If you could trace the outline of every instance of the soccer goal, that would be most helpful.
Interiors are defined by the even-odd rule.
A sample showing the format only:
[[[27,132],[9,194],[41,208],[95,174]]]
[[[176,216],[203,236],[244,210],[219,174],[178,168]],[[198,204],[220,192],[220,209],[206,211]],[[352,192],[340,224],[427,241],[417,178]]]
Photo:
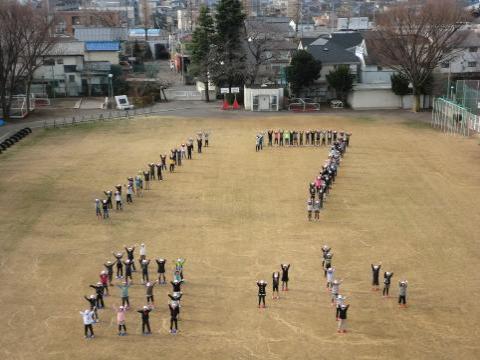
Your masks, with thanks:
[[[433,104],[432,119],[431,123],[433,127],[437,128],[446,133],[453,134],[457,134],[465,136],[469,136],[475,132],[480,132],[480,117],[472,113],[466,108],[450,100],[442,98],[435,98]]]

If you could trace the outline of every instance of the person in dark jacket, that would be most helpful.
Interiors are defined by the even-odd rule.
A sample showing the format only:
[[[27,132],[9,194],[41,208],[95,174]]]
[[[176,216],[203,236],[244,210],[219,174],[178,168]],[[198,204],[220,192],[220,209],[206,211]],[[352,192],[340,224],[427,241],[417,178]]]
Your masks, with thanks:
[[[178,330],[178,321],[177,317],[179,313],[179,305],[178,301],[173,300],[169,302],[170,316],[171,314],[170,321],[170,333],[175,334]],[[175,329],[174,330],[173,325],[175,325]]]
[[[158,283],[161,284],[166,284],[165,271],[165,266],[166,260],[161,258],[157,259],[156,258],[156,262],[158,267],[157,271],[158,275]]]
[[[377,265],[371,264],[372,276],[372,290],[377,291],[379,290],[379,275],[381,267],[381,262]]]
[[[143,335],[147,335],[151,334],[151,330],[149,320],[149,315],[151,311],[151,309],[147,306],[143,306],[143,309],[141,310],[137,310],[137,312],[141,314],[142,322],[142,331]]]
[[[393,277],[394,273],[392,272],[385,272],[384,275],[384,282],[383,295],[384,297],[388,297],[389,295],[389,290],[391,282],[391,278]]]
[[[347,312],[349,308],[350,305],[344,304],[343,304],[339,307],[338,314],[339,320],[338,324],[338,328],[337,332],[340,333],[345,333],[347,332],[346,328],[347,324]]]
[[[103,300],[105,288],[101,282],[99,282],[95,285],[90,285],[91,288],[95,289],[96,293],[96,308],[100,309],[105,307],[104,300]]]
[[[272,299],[279,299],[279,289],[280,273],[277,271],[272,274]]]
[[[289,272],[290,264],[281,264],[282,276],[282,280],[281,278],[282,284],[282,291],[288,291]]]
[[[259,280],[258,282],[257,280],[258,292],[258,305],[259,309],[261,306],[261,302],[263,302],[263,308],[267,307],[266,306],[265,301],[266,293],[266,289],[267,283],[263,280]]]

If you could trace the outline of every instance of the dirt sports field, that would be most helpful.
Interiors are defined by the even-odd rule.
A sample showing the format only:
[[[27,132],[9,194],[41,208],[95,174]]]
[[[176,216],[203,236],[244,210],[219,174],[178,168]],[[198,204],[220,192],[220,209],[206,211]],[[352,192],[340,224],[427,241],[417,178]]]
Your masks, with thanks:
[[[280,116],[188,119],[171,117],[142,119],[56,130],[37,131],[0,157],[0,322],[1,326],[0,359],[7,359],[365,359],[478,359],[480,355],[479,267],[480,261],[480,147],[477,140],[448,136],[397,116],[358,114],[345,116],[284,114]],[[112,296],[106,298],[107,309],[99,311],[101,322],[93,327],[98,338],[85,341],[80,311],[88,307],[82,296],[92,293],[87,285],[94,283],[112,251],[145,241],[148,257],[166,257],[170,279],[173,258],[186,257],[183,305],[179,335],[169,335],[168,293],[172,286],[155,287],[157,306],[151,316],[153,336],[140,336],[140,315],[132,310],[127,316],[128,337],[118,337],[112,304],[119,305],[119,288],[112,288]],[[307,183],[312,180],[328,154],[325,148],[277,148],[254,152],[255,132],[263,128],[346,128],[354,134],[320,223],[306,222]],[[104,190],[125,179],[201,128],[211,130],[211,147],[161,182],[153,182],[153,189],[106,223],[95,218],[93,200]],[[348,334],[337,334],[334,310],[330,305],[321,268],[321,246],[326,243],[332,247],[337,275],[345,281],[340,288],[350,304]],[[379,292],[371,292],[371,262],[383,261],[383,269],[394,271],[393,298],[383,299]],[[283,262],[292,263],[290,289],[279,301],[271,302],[271,274]],[[257,278],[269,281],[266,310],[256,308]],[[136,272],[130,298],[135,310],[144,304],[144,290]],[[398,279],[409,279],[408,309],[397,308]],[[150,265],[152,276],[157,267]]]

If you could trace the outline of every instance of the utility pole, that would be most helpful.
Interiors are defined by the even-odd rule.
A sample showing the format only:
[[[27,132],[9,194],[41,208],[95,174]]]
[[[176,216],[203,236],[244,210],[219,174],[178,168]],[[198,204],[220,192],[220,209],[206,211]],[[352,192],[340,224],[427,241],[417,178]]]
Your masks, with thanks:
[[[142,0],[143,12],[143,19],[145,34],[145,40],[147,43],[148,39],[148,35],[149,21],[150,20],[149,17],[148,0]]]
[[[187,9],[189,20],[189,27],[191,33],[193,30],[193,13],[192,2],[193,1],[189,0],[187,4]]]

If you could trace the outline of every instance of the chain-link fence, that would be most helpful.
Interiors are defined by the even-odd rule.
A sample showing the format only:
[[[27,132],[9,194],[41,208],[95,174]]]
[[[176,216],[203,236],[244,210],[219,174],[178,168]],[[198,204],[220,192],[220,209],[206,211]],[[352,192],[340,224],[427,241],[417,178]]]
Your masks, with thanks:
[[[453,86],[451,90],[451,99],[456,103],[465,108],[470,112],[476,115],[480,115],[480,80],[457,80]]]

